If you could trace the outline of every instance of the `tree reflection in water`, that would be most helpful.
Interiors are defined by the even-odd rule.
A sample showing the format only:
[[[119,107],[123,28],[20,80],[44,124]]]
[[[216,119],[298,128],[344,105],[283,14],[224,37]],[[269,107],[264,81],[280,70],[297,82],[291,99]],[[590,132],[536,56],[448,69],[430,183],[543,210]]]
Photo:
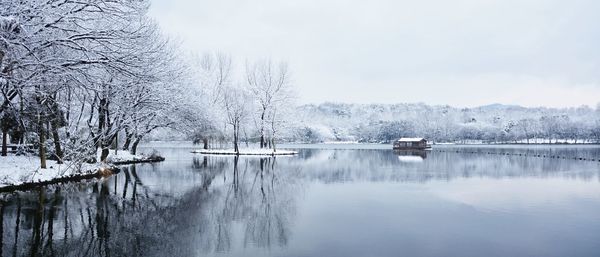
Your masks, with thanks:
[[[6,256],[193,256],[258,249],[286,248],[290,242],[298,200],[307,183],[395,182],[425,183],[434,180],[451,180],[459,178],[483,177],[494,179],[532,177],[544,179],[549,177],[587,180],[598,179],[598,163],[551,158],[536,158],[487,154],[487,149],[477,153],[436,152],[416,154],[422,162],[402,162],[397,154],[390,150],[324,150],[304,149],[295,157],[260,158],[254,157],[193,156],[186,162],[167,162],[157,165],[125,166],[121,173],[105,180],[42,187],[32,191],[0,194],[0,255]],[[504,150],[511,153],[559,155],[572,154],[598,156],[598,150],[543,153],[543,150]]]
[[[283,246],[288,240],[291,222],[294,216],[296,191],[300,189],[297,183],[290,175],[283,179],[279,177],[275,158],[244,158],[232,157],[230,165],[222,174],[222,184],[216,185],[209,190],[205,188],[197,188],[184,196],[180,205],[185,208],[176,212],[176,219],[181,219],[186,221],[176,223],[184,226],[179,228],[178,241],[185,245],[189,244],[198,246],[198,248],[184,248],[191,252],[181,252],[182,255],[192,255],[211,252],[226,252],[231,250],[235,243],[240,243],[244,247],[263,247],[268,248],[274,245]],[[233,235],[242,236],[236,239]],[[224,157],[214,157],[218,160]]]
[[[122,173],[112,178],[98,182],[86,182],[45,187],[33,191],[8,194],[3,195],[0,213],[2,240],[1,256],[191,256],[205,253],[229,251],[237,241],[245,247],[260,247],[283,246],[287,243],[295,209],[294,196],[297,188],[293,179],[282,179],[277,176],[277,160],[273,158],[232,159],[206,157],[194,158],[191,166],[202,178],[181,196],[166,194],[157,187],[146,185],[134,165],[122,169]],[[242,238],[233,238],[237,229],[243,230]]]

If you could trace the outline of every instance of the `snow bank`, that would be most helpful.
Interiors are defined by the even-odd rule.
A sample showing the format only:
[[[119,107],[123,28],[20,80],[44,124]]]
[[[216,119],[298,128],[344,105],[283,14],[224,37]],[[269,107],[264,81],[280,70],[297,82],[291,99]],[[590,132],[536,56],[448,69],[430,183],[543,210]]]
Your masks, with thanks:
[[[109,163],[118,164],[139,163],[144,162],[161,161],[165,159],[157,156],[143,155],[137,154],[132,154],[128,151],[124,150],[118,150],[116,154],[114,149],[111,149],[108,156],[106,161]],[[101,149],[99,149],[97,153],[98,159],[100,159]]]
[[[115,155],[115,150],[110,150],[107,158],[107,162],[111,163],[120,162],[143,160],[147,158],[146,156],[136,154],[136,155],[132,154],[128,151],[124,150],[118,150],[116,154]],[[101,156],[101,149],[98,149],[98,153],[97,154],[99,160],[99,156]]]
[[[255,149],[252,148],[248,149],[239,149],[239,155],[262,155],[266,156],[277,155],[294,155],[298,153],[295,151],[283,150],[279,150],[273,151],[273,149]],[[222,155],[234,155],[237,153],[232,149],[210,149],[206,150],[195,150],[191,153],[209,154]]]
[[[47,163],[47,169],[41,169],[39,157],[33,156],[7,156],[5,157],[0,157],[0,187],[19,185],[29,183],[35,183],[48,181],[59,178],[68,177],[74,175],[91,174],[95,174],[104,166],[100,164],[81,164],[81,166],[73,163],[66,162],[63,164],[57,164],[56,161],[48,160]]]
[[[12,156],[0,157],[0,188],[25,185],[25,184],[53,182],[59,179],[72,179],[87,175],[94,175],[104,170],[108,170],[112,171],[115,167],[109,164],[125,164],[132,163],[161,161],[165,159],[161,157],[152,155],[134,155],[127,151],[119,150],[116,155],[112,149],[107,158],[107,164],[98,163],[94,164],[90,164],[84,163],[82,164],[67,162],[60,164],[52,160],[47,160],[47,169],[41,169],[39,157],[35,156]],[[99,156],[102,151],[98,151]]]

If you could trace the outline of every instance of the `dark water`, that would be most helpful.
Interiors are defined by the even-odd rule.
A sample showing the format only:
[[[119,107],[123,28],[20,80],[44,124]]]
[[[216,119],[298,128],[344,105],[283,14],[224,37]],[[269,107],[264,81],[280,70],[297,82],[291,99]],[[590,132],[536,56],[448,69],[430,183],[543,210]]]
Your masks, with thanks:
[[[306,146],[292,146],[301,152],[295,157],[261,158],[207,157],[189,153],[190,147],[158,147],[159,151],[168,158],[164,163],[125,166],[122,173],[105,180],[51,186],[28,192],[1,194],[2,256],[600,256],[600,161],[573,160],[576,156],[591,159],[600,157],[600,147],[443,147],[427,153],[395,153],[386,146],[364,147],[373,149],[349,149],[355,146],[339,145],[312,149]]]

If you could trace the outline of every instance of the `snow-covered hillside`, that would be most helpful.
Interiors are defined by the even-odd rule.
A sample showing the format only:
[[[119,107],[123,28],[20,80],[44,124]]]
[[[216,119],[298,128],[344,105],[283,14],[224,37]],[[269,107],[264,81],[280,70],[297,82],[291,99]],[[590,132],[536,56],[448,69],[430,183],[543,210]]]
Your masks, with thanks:
[[[401,137],[422,136],[437,141],[456,141],[479,140],[491,142],[525,142],[543,139],[561,142],[581,143],[598,142],[600,138],[600,110],[584,106],[576,108],[532,108],[510,105],[493,104],[474,108],[457,108],[449,106],[432,106],[424,104],[355,104],[325,103],[318,105],[305,105],[297,107],[297,119],[286,132],[286,140],[308,142],[339,141],[385,142]]]

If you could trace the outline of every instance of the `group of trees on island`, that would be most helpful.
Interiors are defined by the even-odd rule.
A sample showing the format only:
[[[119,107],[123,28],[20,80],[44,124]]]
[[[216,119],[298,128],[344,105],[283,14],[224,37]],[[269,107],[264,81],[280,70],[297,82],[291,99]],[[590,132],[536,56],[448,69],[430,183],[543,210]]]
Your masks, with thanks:
[[[284,128],[286,124],[293,106],[294,94],[290,72],[288,66],[285,62],[275,62],[265,59],[254,62],[246,61],[243,68],[236,67],[231,57],[222,53],[204,54],[197,58],[192,67],[197,71],[195,81],[200,81],[201,97],[197,97],[195,106],[202,107],[200,120],[192,120],[187,127],[191,129],[184,132],[190,135],[195,143],[201,143],[204,149],[208,149],[211,143],[227,141],[233,143],[234,151],[239,152],[240,141],[258,143],[261,148],[271,148],[276,152],[276,139],[279,135],[280,129]]]

